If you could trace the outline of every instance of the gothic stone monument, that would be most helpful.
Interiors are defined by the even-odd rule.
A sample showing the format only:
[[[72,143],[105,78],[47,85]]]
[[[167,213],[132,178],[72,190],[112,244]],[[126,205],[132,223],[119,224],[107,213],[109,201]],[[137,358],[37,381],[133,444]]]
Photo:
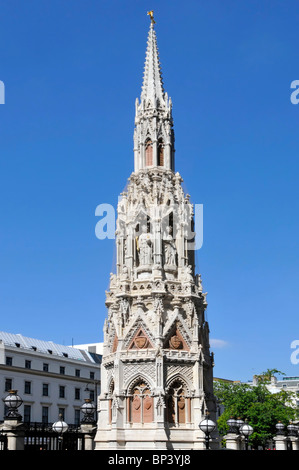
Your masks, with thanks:
[[[99,398],[98,428],[95,440],[95,449],[205,449],[204,436],[198,426],[207,409],[215,421],[215,399],[213,393],[213,356],[209,349],[209,327],[205,318],[206,294],[202,292],[201,277],[195,274],[193,228],[194,217],[192,205],[182,189],[182,178],[174,169],[174,137],[171,100],[164,91],[153,19],[149,28],[143,84],[140,100],[136,99],[136,109],[134,139],[134,170],[129,179],[126,191],[122,193],[117,210],[116,248],[117,252],[116,274],[111,274],[109,290],[106,294],[107,318],[104,325],[104,349],[103,353],[101,394]]]

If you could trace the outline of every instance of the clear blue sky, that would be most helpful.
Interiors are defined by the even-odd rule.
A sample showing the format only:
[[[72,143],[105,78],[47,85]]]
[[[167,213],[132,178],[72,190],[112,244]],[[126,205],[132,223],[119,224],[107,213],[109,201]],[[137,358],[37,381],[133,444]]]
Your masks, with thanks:
[[[95,208],[102,203],[115,204],[133,169],[133,135],[135,98],[140,95],[149,21],[146,11],[155,9],[157,35],[165,87],[173,101],[176,142],[176,166],[193,201],[204,205],[204,244],[197,254],[197,271],[201,273],[208,302],[207,312],[215,358],[214,375],[243,381],[268,368],[276,368],[290,375],[299,375],[299,366],[291,363],[291,341],[299,339],[298,316],[299,292],[298,235],[299,105],[290,103],[291,81],[298,79],[299,7],[297,0],[187,0],[183,2],[176,0],[97,0],[1,0],[0,5],[0,79],[5,83],[5,104],[0,106],[0,330],[65,344],[101,341],[103,323],[106,315],[105,295],[114,258],[114,241],[99,241],[95,235]]]

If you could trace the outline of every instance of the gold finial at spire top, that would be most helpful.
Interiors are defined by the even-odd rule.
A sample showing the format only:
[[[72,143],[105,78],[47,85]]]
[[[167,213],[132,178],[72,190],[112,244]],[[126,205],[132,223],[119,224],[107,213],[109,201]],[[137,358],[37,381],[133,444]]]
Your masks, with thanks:
[[[150,16],[151,22],[153,24],[155,24],[156,23],[154,19],[154,15],[153,17],[154,11],[152,10],[150,11],[148,11],[147,14],[148,15]]]

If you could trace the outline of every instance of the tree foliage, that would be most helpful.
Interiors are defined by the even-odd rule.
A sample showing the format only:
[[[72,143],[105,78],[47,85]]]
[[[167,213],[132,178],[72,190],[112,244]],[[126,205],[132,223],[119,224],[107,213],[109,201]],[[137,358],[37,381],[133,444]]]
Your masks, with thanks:
[[[214,385],[214,393],[219,403],[223,405],[224,411],[218,420],[218,430],[222,436],[226,434],[228,430],[227,420],[231,417],[238,418],[245,420],[253,427],[254,431],[250,438],[250,442],[253,447],[261,446],[264,447],[271,438],[275,435],[276,431],[275,425],[280,421],[285,425],[287,425],[298,417],[298,411],[292,402],[294,398],[294,392],[282,390],[276,393],[271,393],[266,386],[271,382],[271,378],[277,374],[283,374],[275,369],[270,369],[256,377],[256,385],[252,385],[243,383],[235,383],[220,381],[216,381]]]

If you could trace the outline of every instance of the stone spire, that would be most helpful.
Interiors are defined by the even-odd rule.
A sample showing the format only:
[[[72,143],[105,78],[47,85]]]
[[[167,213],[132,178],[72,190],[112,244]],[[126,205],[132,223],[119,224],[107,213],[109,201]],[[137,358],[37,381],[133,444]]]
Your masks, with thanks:
[[[174,171],[174,136],[172,114],[172,103],[168,95],[164,90],[155,29],[152,16],[148,37],[142,89],[140,100],[136,99],[134,141],[134,168],[135,172],[148,167],[159,167]]]
[[[145,63],[143,83],[141,97],[141,101],[151,102],[154,107],[160,102],[164,102],[164,92],[161,68],[160,63],[158,49],[157,44],[156,33],[154,29],[154,23],[151,21],[148,37]]]

